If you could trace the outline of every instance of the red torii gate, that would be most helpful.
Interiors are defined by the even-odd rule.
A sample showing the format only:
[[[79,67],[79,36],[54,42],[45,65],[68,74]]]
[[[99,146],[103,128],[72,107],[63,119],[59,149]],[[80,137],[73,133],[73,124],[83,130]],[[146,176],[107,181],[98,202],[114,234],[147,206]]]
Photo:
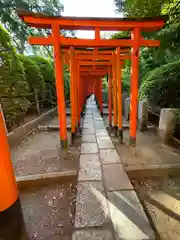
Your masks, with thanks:
[[[63,47],[68,48],[73,46],[76,47],[106,48],[108,47],[117,48],[117,56],[113,66],[119,63],[120,47],[129,47],[132,49],[131,56],[131,62],[132,66],[131,75],[131,89],[130,112],[130,144],[135,144],[136,142],[137,109],[138,91],[139,59],[139,50],[141,46],[156,47],[160,45],[160,41],[145,39],[141,36],[141,31],[147,31],[158,30],[164,26],[164,19],[160,17],[153,19],[149,18],[137,19],[115,18],[116,19],[104,18],[87,18],[47,16],[42,14],[38,14],[20,10],[18,13],[22,20],[31,27],[50,29],[52,30],[52,34],[47,37],[29,37],[29,43],[39,45],[52,45],[54,48],[54,55],[56,78],[57,97],[60,126],[60,136],[63,149],[67,147],[67,141],[66,118],[64,95],[63,69],[62,66],[62,57],[60,48]],[[95,30],[95,39],[86,39],[66,38],[60,34],[60,29],[75,30]],[[100,30],[107,31],[131,31],[131,39],[100,39]],[[113,77],[117,79],[117,87],[116,84],[116,80],[113,80],[114,91],[116,91],[116,87],[119,92],[121,92],[120,75],[120,67],[113,67],[114,72]],[[116,100],[117,100],[115,95],[113,99],[115,113],[117,111]],[[119,126],[120,131],[122,131],[122,122],[117,123],[115,118],[114,124]],[[118,112],[121,112],[121,105],[118,103]],[[117,102],[121,101],[119,98]]]
[[[109,124],[110,130],[112,127],[112,102],[111,98],[112,96],[111,92],[112,90],[111,77],[112,67],[114,59],[113,53],[116,49],[114,48],[110,50],[98,49],[94,49],[90,51],[86,49],[82,50],[78,50],[71,47],[70,51],[62,49],[64,54],[65,52],[64,61],[66,64],[73,65],[77,64],[78,68],[77,71],[80,71],[80,79],[81,83],[80,86],[84,85],[84,80],[88,85],[88,94],[94,93],[99,104],[101,115],[103,115],[102,91],[102,83],[101,78],[105,75],[109,74],[108,89],[108,104],[109,120]],[[119,136],[120,142],[122,142],[122,127],[123,129],[122,122],[122,106],[121,87],[120,89],[121,84],[119,84],[118,91],[114,93],[118,100],[118,118],[118,122]],[[129,52],[129,48],[123,48],[116,51],[116,55],[120,53],[119,59],[121,64],[114,65],[118,72],[117,76],[119,77],[122,75],[118,73],[122,70],[118,67],[124,64],[122,61],[130,58]],[[74,110],[76,103],[76,98],[74,102],[73,93],[73,87],[71,87],[71,107],[72,119],[71,123],[72,125],[71,132],[73,136],[76,131],[76,117],[73,117],[76,111]],[[71,68],[71,83],[73,83],[75,74]],[[114,130],[117,135],[117,127],[114,123]],[[87,78],[81,81],[82,77],[82,72],[85,77]],[[83,97],[82,91],[79,97]],[[89,76],[94,76],[93,80]],[[81,108],[78,110],[81,112]],[[83,103],[82,99],[80,102]],[[68,58],[70,60],[68,63]],[[80,121],[80,118],[77,120]],[[117,114],[114,115],[117,116]]]

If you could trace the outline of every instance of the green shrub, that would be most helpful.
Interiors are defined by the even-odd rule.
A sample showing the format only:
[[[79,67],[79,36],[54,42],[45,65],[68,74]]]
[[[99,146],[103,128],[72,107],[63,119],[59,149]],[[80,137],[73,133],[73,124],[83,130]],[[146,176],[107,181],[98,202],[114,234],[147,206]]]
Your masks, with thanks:
[[[26,97],[29,89],[28,83],[26,81],[24,69],[22,64],[12,44],[10,36],[2,26],[0,26],[0,99],[3,109],[7,123],[8,127],[11,127],[14,123],[17,117],[18,116],[25,113],[29,106],[29,102]]]
[[[55,85],[55,78],[54,69],[52,63],[48,60],[40,56],[32,55],[34,56],[29,56],[30,59],[35,62],[35,63],[39,68],[42,75],[44,81],[46,85],[48,82],[51,86],[52,83],[54,87]]]
[[[180,108],[177,108],[176,115],[177,113],[177,119],[180,123]]]
[[[35,90],[33,89],[36,88],[40,94],[41,93],[44,91],[44,85],[45,85],[42,74],[40,70],[38,65],[30,58],[27,56],[23,55],[19,55],[20,61],[21,61],[23,65],[25,70],[26,80],[28,82],[29,86],[29,90],[31,93]]]
[[[51,99],[54,103],[56,100],[56,92],[55,81],[55,77],[54,68],[52,62],[47,59],[44,58],[40,56],[32,55],[33,56],[29,56],[29,57],[36,65],[40,70],[40,74],[41,72],[43,80],[45,84],[46,99],[47,97],[51,103]],[[50,98],[53,97],[53,99]]]
[[[64,85],[65,97],[66,101],[69,100],[70,100],[70,73],[68,71],[64,71]]]
[[[151,71],[144,77],[143,82],[140,89],[140,98],[147,98],[151,104],[162,107],[174,107],[176,108],[180,106],[180,93],[179,95],[180,89],[180,61],[176,61],[161,66]]]

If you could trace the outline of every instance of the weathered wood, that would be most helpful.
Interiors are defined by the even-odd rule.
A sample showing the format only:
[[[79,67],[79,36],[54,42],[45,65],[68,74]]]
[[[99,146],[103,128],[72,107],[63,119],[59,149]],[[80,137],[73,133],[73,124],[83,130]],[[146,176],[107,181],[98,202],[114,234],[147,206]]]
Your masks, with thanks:
[[[19,189],[23,189],[27,187],[32,186],[44,185],[49,184],[55,182],[63,181],[71,179],[77,177],[77,171],[75,170],[68,170],[70,171],[54,172],[41,174],[29,175],[16,177],[16,181],[19,188]]]
[[[60,129],[60,126],[58,125],[54,125],[48,124],[50,125],[40,125],[38,126],[38,130],[43,131],[56,131]],[[67,125],[67,130],[70,131],[71,129],[71,125]]]

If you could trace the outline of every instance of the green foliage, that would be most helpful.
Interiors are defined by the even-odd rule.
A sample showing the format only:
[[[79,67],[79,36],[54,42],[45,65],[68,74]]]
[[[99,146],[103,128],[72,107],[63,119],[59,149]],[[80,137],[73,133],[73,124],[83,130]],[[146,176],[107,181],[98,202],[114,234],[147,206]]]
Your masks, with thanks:
[[[14,122],[17,116],[21,113],[25,113],[29,107],[29,103],[26,97],[26,93],[28,92],[28,85],[26,81],[24,69],[22,64],[12,44],[10,37],[4,28],[0,25],[0,99],[7,121],[8,126],[11,126]]]
[[[30,92],[34,92],[34,88],[35,88],[41,92],[44,90],[44,80],[41,72],[39,67],[37,63],[36,63],[31,59],[27,56],[23,55],[19,55],[19,58],[23,65],[25,70],[26,78],[27,81],[29,85],[29,90]]]
[[[180,121],[180,108],[178,108],[176,112],[178,121]]]
[[[114,39],[128,38],[130,37],[130,32],[128,31],[123,31],[125,32],[122,31],[112,34],[111,38]]]
[[[36,35],[40,33],[44,35],[46,35],[46,30],[44,30],[40,29],[40,30],[28,28],[27,27],[19,18],[16,12],[16,9],[19,8],[36,12],[40,12],[44,14],[55,15],[60,15],[60,14],[63,10],[63,5],[59,3],[61,2],[58,0],[43,0],[39,1],[35,0],[28,1],[30,0],[1,0],[0,3],[0,19],[1,21],[4,25],[7,30],[11,33],[13,40],[13,41],[17,48],[19,52],[23,53],[26,50],[27,36],[32,34]],[[47,46],[44,50],[45,52],[47,48],[47,55],[48,53],[48,48]]]
[[[65,70],[64,75],[64,86],[65,90],[64,88],[65,94],[65,96],[66,100],[70,100],[70,76],[69,72],[66,72]]]
[[[47,94],[47,98],[48,98],[50,102],[51,100],[50,98],[53,97],[53,99],[52,100],[55,101],[56,92],[55,81],[55,77],[53,65],[51,61],[40,56],[34,55],[33,56],[29,56],[29,57],[36,65],[39,68],[40,72],[41,75],[45,85],[44,84],[44,88],[45,92],[49,92]]]
[[[131,17],[151,17],[159,15],[159,14],[161,11],[162,5],[167,1],[165,0],[124,0],[115,0],[115,3],[119,12],[123,12],[124,16]]]
[[[164,27],[160,30],[156,32],[146,33],[142,33],[146,39],[159,39],[161,43],[160,48],[141,48],[140,57],[140,70],[139,79],[140,93],[140,97],[143,98],[147,97],[153,105],[158,105],[164,107],[172,107],[179,108],[180,104],[179,96],[180,88],[179,82],[178,78],[179,78],[180,44],[180,21],[179,23],[180,15],[180,0],[115,0],[116,5],[119,12],[123,11],[123,15],[126,17],[133,17],[137,18],[146,17],[153,17],[165,14],[168,16],[167,21]],[[128,82],[129,81],[130,67],[129,63],[126,63],[125,68],[123,75],[123,81]],[[122,36],[122,31],[114,37]]]
[[[180,94],[179,96],[180,83],[179,78],[180,80],[180,61],[176,61],[168,64],[166,64],[153,70],[148,73],[143,82],[140,89],[140,98],[147,98],[152,105],[157,105],[161,107],[175,107],[180,106]]]
[[[130,63],[131,62],[127,61],[125,67],[122,71],[122,91],[125,92],[129,93],[130,91],[130,82],[131,78],[130,75],[131,77],[130,70]]]
[[[38,96],[39,101],[42,99],[41,105],[48,104],[55,104],[56,102],[55,78],[54,73],[53,62],[38,56],[30,56],[18,55],[15,49],[12,44],[11,39],[9,35],[5,29],[0,26],[0,102],[2,105],[8,127],[10,129],[16,123],[20,116],[23,116],[30,108],[34,107],[35,97],[34,93],[36,89]],[[44,102],[44,99],[48,99],[49,103]],[[67,88],[67,94],[69,94],[69,90]]]
[[[55,84],[55,78],[53,66],[51,62],[49,60],[42,57],[41,56],[33,55],[34,56],[29,56],[29,60],[30,59],[37,65],[40,70],[40,72],[42,75],[43,79],[46,84],[48,83],[49,84],[53,84],[51,85]]]

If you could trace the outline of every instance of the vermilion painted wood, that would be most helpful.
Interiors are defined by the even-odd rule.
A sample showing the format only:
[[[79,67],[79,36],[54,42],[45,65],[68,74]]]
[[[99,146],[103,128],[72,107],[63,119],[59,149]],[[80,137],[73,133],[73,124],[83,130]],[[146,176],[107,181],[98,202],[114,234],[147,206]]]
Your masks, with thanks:
[[[135,141],[136,141],[136,136],[137,120],[137,116],[138,98],[138,88],[139,70],[139,47],[140,35],[140,31],[138,28],[134,28],[132,32],[132,37],[134,40],[134,44],[132,49],[131,60],[131,90],[130,109],[130,140]]]
[[[10,207],[14,204],[18,197],[18,191],[17,187],[14,173],[8,143],[7,135],[4,123],[2,112],[0,110],[0,140],[1,144],[0,151],[0,189],[1,187],[0,194],[0,212],[4,211]]]
[[[97,66],[101,65],[102,66],[107,66],[112,64],[111,61],[100,61],[102,62],[98,61],[100,62],[96,61],[81,61],[80,64],[82,66],[93,66],[93,65]]]
[[[102,78],[100,78],[99,83],[99,98],[100,108],[100,112],[103,113],[103,100],[102,93],[103,95],[102,91],[103,93],[102,88]]]
[[[164,19],[161,18],[157,19],[133,19],[115,18],[117,19],[109,18],[110,19],[106,18],[105,19],[99,18],[88,18],[66,17],[61,17],[63,16],[55,17],[51,17],[43,15],[39,16],[38,14],[33,13],[33,16],[28,16],[31,14],[23,14],[19,13],[19,15],[25,23],[26,23],[30,26],[38,28],[51,28],[51,25],[55,23],[59,25],[62,29],[77,30],[94,30],[98,28],[101,30],[114,31],[112,30],[119,31],[121,30],[126,31],[131,30],[136,27],[139,28],[144,31],[148,31],[157,30],[162,28],[164,24]]]
[[[117,125],[117,89],[116,74],[116,57],[114,52],[113,54],[113,61],[112,70],[112,74],[113,90],[113,101],[114,117],[114,127],[118,126]]]
[[[91,51],[89,50],[77,50],[76,48],[75,53],[77,55],[96,55],[94,54],[101,55],[112,55],[112,52],[115,51],[115,48],[111,50],[105,50],[107,49],[101,50],[97,50],[96,54],[94,50]],[[121,48],[120,51],[122,53],[128,53],[130,52],[130,48]],[[67,53],[68,55],[69,51],[68,48],[66,49],[62,49],[62,51],[61,49],[62,53]]]
[[[68,46],[66,47],[74,46],[79,47],[77,46],[86,47],[118,47],[116,46],[123,47],[129,47],[133,46],[133,40],[131,39],[124,40],[124,39],[111,40],[107,39],[93,40],[95,39],[80,39],[70,38],[66,38],[62,36],[59,36],[58,38],[60,46]],[[32,45],[53,45],[52,35],[48,37],[30,37],[28,38],[28,42]],[[160,41],[158,40],[149,40],[141,39],[139,42],[139,46],[150,47],[157,47],[160,45]]]
[[[112,76],[111,74],[112,68],[111,65],[108,69],[108,105],[109,121],[109,126],[112,126]]]
[[[95,38],[96,40],[100,40],[100,29],[99,28],[95,28]]]
[[[120,60],[120,49],[121,48],[117,47],[116,54],[116,73],[117,89],[117,109],[118,117],[117,115],[118,120],[117,121],[118,127],[121,131],[122,129],[122,123],[123,125],[122,120],[122,84],[121,80],[122,82],[121,75],[121,65],[119,64]]]
[[[54,51],[55,68],[56,78],[56,88],[57,94],[58,112],[60,128],[60,139],[65,142],[67,141],[67,137],[66,118],[65,100],[64,93],[64,88],[63,71],[61,57],[60,49],[58,40],[59,30],[58,25],[54,24],[52,27]]]
[[[71,132],[74,133],[76,132],[76,120],[75,103],[75,89],[76,91],[75,86],[75,62],[74,49],[72,46],[70,49],[70,92],[71,108]]]
[[[112,60],[112,55],[76,55],[76,60],[110,60],[108,61]],[[122,54],[124,55],[120,55],[120,60],[125,60],[130,59],[130,55],[128,54]],[[65,59],[63,60],[67,60],[71,57],[69,56],[67,56],[67,55],[63,57]]]

